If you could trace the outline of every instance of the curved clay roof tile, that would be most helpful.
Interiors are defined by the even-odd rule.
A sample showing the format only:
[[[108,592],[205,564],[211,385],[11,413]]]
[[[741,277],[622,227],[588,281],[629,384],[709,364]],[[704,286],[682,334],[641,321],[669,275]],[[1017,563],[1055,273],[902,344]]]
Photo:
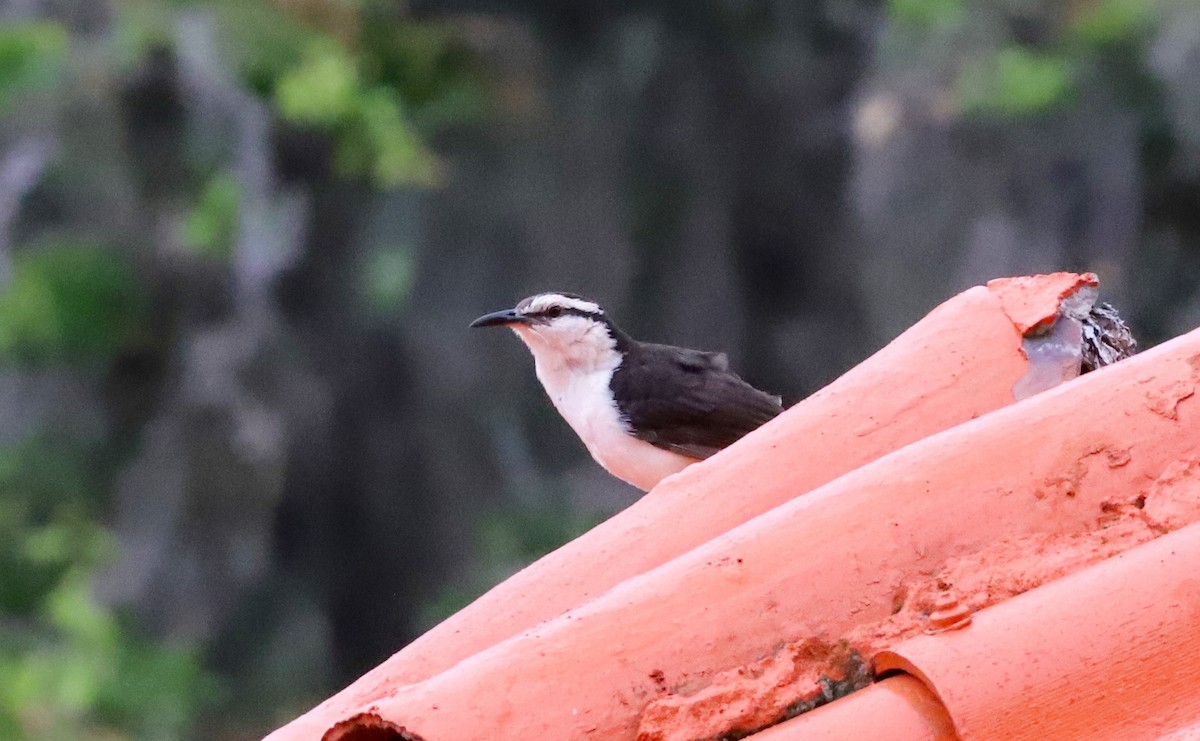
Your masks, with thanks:
[[[1069,739],[1115,740],[1158,739],[1194,732],[1200,722],[1200,551],[1200,523],[1196,523],[975,614],[970,627],[952,632],[914,638],[876,656],[877,672],[900,670],[922,679],[945,705],[962,739]]]
[[[942,703],[921,681],[905,674],[885,679],[842,699],[748,737],[755,741],[835,741],[883,739],[890,741],[958,741],[953,724]]]

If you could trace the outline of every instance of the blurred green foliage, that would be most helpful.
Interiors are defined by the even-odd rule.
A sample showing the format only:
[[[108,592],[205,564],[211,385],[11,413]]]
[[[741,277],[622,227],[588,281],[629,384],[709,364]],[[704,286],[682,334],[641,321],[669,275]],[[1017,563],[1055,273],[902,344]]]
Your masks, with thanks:
[[[94,490],[96,451],[61,440],[31,439],[0,452],[0,738],[61,740],[66,738],[165,739],[184,737],[191,722],[218,690],[214,680],[204,672],[195,648],[156,645],[138,637],[138,631],[90,596],[94,576],[115,554],[115,542],[98,522],[99,506]]]
[[[345,176],[367,176],[378,186],[437,186],[443,179],[442,166],[424,141],[442,127],[478,117],[482,109],[482,87],[475,75],[473,62],[450,25],[397,18],[390,3],[359,2],[348,5],[356,9],[356,42],[348,43],[338,35],[346,29],[307,23],[262,3],[215,2],[207,5],[218,10],[235,53],[233,61],[248,87],[272,102],[281,117],[294,124],[329,132],[336,142],[336,167]],[[345,23],[345,7],[339,17]]]
[[[9,113],[20,95],[52,88],[61,78],[69,45],[68,35],[60,24],[50,21],[27,22],[7,23],[0,25],[0,115]]]
[[[92,563],[103,554],[106,543],[90,516],[94,514],[86,504],[88,474],[79,455],[65,451],[62,445],[43,440],[32,440],[12,448],[0,450],[0,608],[6,615],[27,616],[35,612],[43,598],[76,562]]]
[[[1098,0],[1085,12],[1076,17],[1071,24],[1071,33],[1083,43],[1098,46],[1103,46],[1128,42],[1136,39],[1152,28],[1157,21],[1157,0]]]
[[[52,740],[82,738],[133,739],[180,739],[216,689],[193,648],[156,645],[91,595],[96,575],[116,554],[115,541],[101,523],[104,492],[95,486],[104,479],[95,444],[36,434],[0,449],[0,738]],[[11,272],[0,294],[0,363],[7,372],[51,370],[90,377],[102,372],[140,328],[146,309],[144,291],[130,264],[111,245],[54,236],[18,246],[11,256]],[[0,25],[0,116],[14,113],[32,95],[51,93],[67,73],[69,38],[65,28],[51,20]]]
[[[888,0],[887,8],[889,14],[892,18],[905,23],[923,27],[952,24],[963,18],[966,0]]]
[[[240,189],[236,176],[229,172],[221,172],[209,179],[203,189],[195,206],[187,213],[182,226],[182,243],[185,248],[196,255],[215,260],[226,260],[231,257],[237,232]]]
[[[331,42],[323,44],[314,44],[303,63],[280,76],[275,89],[276,100],[284,116],[298,122],[322,126],[331,126],[345,122],[354,116],[363,93],[356,66],[346,50]]]
[[[74,59],[70,32],[57,21],[9,22],[0,27],[0,117],[21,124],[21,113],[37,96],[69,106],[82,89],[62,82],[87,77],[89,94],[118,100],[123,81],[145,74],[151,54],[175,48],[184,14],[196,13],[211,25],[225,71],[271,109],[278,123],[315,132],[331,141],[336,174],[378,187],[430,187],[442,182],[443,168],[426,141],[446,127],[478,116],[484,107],[473,60],[452,24],[411,20],[389,1],[273,2],[269,0],[112,0],[113,22],[106,33],[91,37],[86,58]],[[207,671],[205,646],[182,646],[151,639],[131,620],[92,596],[97,576],[119,553],[119,544],[103,524],[109,484],[124,462],[110,439],[66,440],[38,431],[0,449],[0,739],[180,739],[193,737],[195,724],[234,680]],[[150,281],[128,245],[38,232],[17,235],[8,282],[0,289],[0,373],[59,373],[98,385],[124,350],[144,339],[150,319]],[[177,233],[185,250],[206,260],[227,261],[236,247],[243,187],[224,150],[183,144],[190,202],[179,203]],[[362,270],[364,309],[378,316],[396,312],[410,291],[415,269],[408,245],[382,245],[370,252]],[[486,537],[498,560],[515,568],[530,546],[539,551],[570,534],[557,531],[532,545],[499,545],[505,538]],[[517,525],[525,535],[556,527],[549,519],[544,526]],[[69,175],[79,163],[53,162],[50,169]],[[470,588],[486,588],[491,574]]]
[[[406,116],[398,98],[390,88],[365,81],[360,74],[359,68],[346,49],[328,40],[310,44],[303,62],[280,76],[275,89],[275,101],[282,116],[295,123],[327,129],[335,134],[338,142],[337,166],[344,174],[367,173],[381,186],[412,185],[432,186],[439,181],[439,170],[436,159],[419,138]]]
[[[452,25],[435,22],[418,22],[397,16],[393,2],[336,2],[338,23],[321,24],[284,12],[283,3],[235,0],[123,0],[118,5],[118,41],[131,61],[155,44],[170,46],[177,10],[205,9],[216,20],[227,62],[247,88],[272,104],[280,117],[296,125],[329,133],[336,144],[336,170],[345,177],[365,177],[379,187],[413,186],[434,187],[444,181],[443,168],[425,140],[443,127],[479,117],[483,108],[482,84],[477,78],[474,62]],[[345,25],[352,22],[354,39],[347,39]]]
[[[18,251],[14,258],[10,283],[0,295],[0,362],[27,364],[71,363],[93,363],[107,361],[136,330],[144,305],[139,284],[131,269],[117,253],[100,245],[65,241],[32,246]]]
[[[920,65],[932,75],[943,69],[950,71],[949,87],[956,111],[969,116],[997,119],[1036,118],[1073,105],[1081,89],[1098,77],[1138,78],[1140,71],[1121,68],[1140,63],[1144,52],[1129,53],[1138,45],[1146,42],[1161,19],[1160,4],[1157,0],[1098,0],[1055,6],[1041,6],[1017,0],[986,2],[982,0],[887,0],[890,37],[882,47],[889,55],[888,64]],[[1037,34],[1020,30],[1038,28]]]
[[[1013,44],[965,64],[957,81],[957,90],[960,109],[969,114],[988,114],[1026,116],[1044,113],[1068,102],[1074,91],[1074,67],[1071,60],[1062,55],[1037,51]]]

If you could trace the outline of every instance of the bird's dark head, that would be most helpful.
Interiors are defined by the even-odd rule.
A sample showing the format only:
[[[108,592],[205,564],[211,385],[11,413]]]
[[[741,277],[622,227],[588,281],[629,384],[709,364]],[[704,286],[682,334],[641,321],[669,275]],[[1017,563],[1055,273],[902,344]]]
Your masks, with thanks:
[[[493,312],[480,317],[471,323],[471,327],[505,326],[514,330],[529,347],[539,361],[552,359],[555,355],[572,364],[614,352],[623,337],[608,318],[603,308],[595,302],[575,294],[560,292],[548,292],[533,295],[520,301],[514,308]]]

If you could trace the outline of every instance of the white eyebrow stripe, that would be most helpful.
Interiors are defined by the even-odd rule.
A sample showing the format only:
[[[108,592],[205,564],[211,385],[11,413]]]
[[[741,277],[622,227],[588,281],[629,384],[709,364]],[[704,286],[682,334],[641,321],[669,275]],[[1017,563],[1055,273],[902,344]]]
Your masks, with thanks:
[[[526,310],[527,313],[539,313],[552,306],[559,306],[584,312],[598,314],[603,313],[599,305],[593,302],[567,297],[560,294],[544,294],[531,300]]]

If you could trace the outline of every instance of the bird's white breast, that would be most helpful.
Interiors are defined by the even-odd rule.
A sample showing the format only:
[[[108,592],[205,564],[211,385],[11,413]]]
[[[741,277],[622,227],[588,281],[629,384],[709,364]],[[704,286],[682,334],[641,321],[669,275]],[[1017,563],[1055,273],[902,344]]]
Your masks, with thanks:
[[[613,475],[643,490],[650,490],[663,478],[684,468],[696,460],[654,446],[633,436],[620,414],[611,392],[610,382],[616,366],[604,366],[588,371],[573,370],[561,364],[544,363],[537,359],[537,375],[558,411],[581,439],[594,459]]]
[[[537,376],[557,410],[581,439],[594,459],[613,475],[643,490],[650,490],[663,478],[684,468],[696,460],[654,446],[633,436],[626,420],[622,419],[610,387],[611,378],[623,359],[614,340],[601,323],[579,317],[561,317],[552,327],[519,325],[512,327],[534,355]]]

